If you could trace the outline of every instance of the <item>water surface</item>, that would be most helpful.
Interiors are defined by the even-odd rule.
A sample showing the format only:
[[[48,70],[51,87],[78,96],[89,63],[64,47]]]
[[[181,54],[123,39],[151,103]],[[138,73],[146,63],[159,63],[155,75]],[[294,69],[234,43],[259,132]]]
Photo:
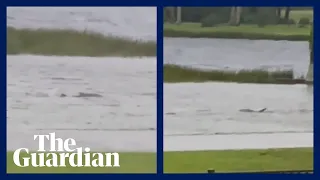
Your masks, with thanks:
[[[271,85],[251,84],[221,83],[212,82],[208,83],[190,83],[164,84],[164,147],[165,151],[186,150],[223,149],[264,148],[280,147],[313,146],[313,87],[309,87],[305,85]],[[246,108],[253,109],[267,108],[267,111],[263,113],[253,113],[241,112],[238,110]]]
[[[56,132],[56,136],[63,138],[75,138],[79,146],[89,147],[94,150],[109,151],[156,151],[156,58],[109,58],[37,56],[27,55],[7,56],[7,149],[12,150],[23,147],[37,149],[37,142],[33,140],[33,134]],[[81,98],[70,97],[80,92],[98,94],[104,97]],[[67,94],[64,98],[60,97],[61,93]]]
[[[57,29],[71,29],[81,31],[85,31],[101,33],[105,35],[110,35],[133,38],[135,39],[156,40],[156,22],[157,18],[156,13],[156,7],[7,7],[7,26],[12,26],[16,28],[29,28],[36,29],[40,28]]]
[[[250,69],[280,70],[284,69],[286,70],[293,69],[296,77],[299,76],[305,76],[308,69],[309,61],[309,47],[308,42],[279,41],[263,40],[216,39],[209,39],[199,38],[195,39],[187,38],[164,38],[164,62],[166,63],[175,64],[198,68],[205,69],[233,70]]]

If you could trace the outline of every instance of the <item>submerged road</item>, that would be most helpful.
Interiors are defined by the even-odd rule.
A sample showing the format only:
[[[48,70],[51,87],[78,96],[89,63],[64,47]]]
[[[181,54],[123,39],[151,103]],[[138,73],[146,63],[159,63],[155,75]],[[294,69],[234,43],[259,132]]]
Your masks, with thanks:
[[[83,57],[68,57],[20,55],[16,56],[7,56],[8,73],[7,88],[7,150],[13,150],[23,147],[36,150],[38,146],[37,141],[33,141],[33,135],[56,132],[56,136],[64,139],[69,138],[75,138],[79,147],[90,147],[92,151],[129,151],[156,152],[156,58],[123,58],[103,57],[99,58]],[[69,96],[60,98],[61,92]],[[100,97],[86,97],[95,95]],[[84,97],[72,97],[73,95],[80,96]],[[78,92],[85,92],[84,95]]]
[[[233,83],[220,83],[212,82],[208,83],[190,83],[164,84],[164,151],[212,150],[235,149],[250,149],[296,147],[313,147],[313,87],[304,85],[241,84]],[[267,111],[259,113],[241,112],[238,109],[261,109],[267,107]]]

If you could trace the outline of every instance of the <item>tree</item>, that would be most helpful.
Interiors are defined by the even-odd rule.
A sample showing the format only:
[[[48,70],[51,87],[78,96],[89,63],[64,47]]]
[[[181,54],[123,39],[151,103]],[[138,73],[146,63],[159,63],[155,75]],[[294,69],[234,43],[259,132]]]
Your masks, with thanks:
[[[235,23],[235,8],[237,7],[231,7],[230,13],[229,22],[230,25],[234,25]]]
[[[290,7],[286,7],[285,10],[285,14],[284,18],[287,23],[289,20],[290,12],[291,8]]]
[[[182,17],[182,11],[181,13],[182,9],[181,7],[177,7],[177,14],[176,18],[177,16],[176,20],[176,24],[180,24],[182,22],[181,17],[182,19],[181,15]]]
[[[280,7],[279,6],[276,10],[277,17],[280,19],[281,17],[281,12],[282,8]]]
[[[240,24],[242,11],[242,7],[238,7],[240,6],[236,7],[236,25],[239,26]]]
[[[242,11],[242,7],[232,7],[230,13],[229,24],[233,26],[239,26],[241,22],[240,23]]]
[[[175,11],[174,7],[166,7],[164,8],[165,12],[164,11],[165,15],[165,20],[166,18],[168,22],[173,23],[175,20]]]

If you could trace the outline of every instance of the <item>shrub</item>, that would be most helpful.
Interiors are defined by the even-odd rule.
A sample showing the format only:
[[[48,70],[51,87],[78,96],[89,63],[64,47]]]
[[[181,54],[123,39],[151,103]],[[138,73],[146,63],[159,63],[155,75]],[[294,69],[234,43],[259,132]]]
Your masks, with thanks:
[[[267,15],[266,17],[264,13],[258,13],[257,18],[257,23],[258,27],[265,27],[267,24],[267,20],[268,22]]]
[[[310,19],[306,17],[302,17],[302,19],[301,17],[298,23],[300,28],[301,27],[305,27],[305,26],[310,24]]]
[[[248,15],[242,16],[242,18],[241,23],[246,24],[256,24],[257,20],[257,18],[254,14],[250,14]]]
[[[219,18],[220,19],[224,19],[225,22],[227,22],[229,17],[231,7],[182,7],[182,21],[185,22],[201,22],[202,19],[207,17],[208,16],[213,13],[217,15]]]
[[[216,25],[217,24],[219,24],[219,19],[215,14],[211,14],[201,20],[201,27],[212,27]]]
[[[287,24],[292,25],[292,24],[296,24],[296,21],[293,19],[289,19],[287,23]]]
[[[290,19],[288,20],[284,18],[280,18],[278,21],[278,24],[286,24],[291,25],[296,24],[296,21],[294,19]]]
[[[266,19],[262,17],[259,16],[257,22],[258,27],[265,27],[267,24]]]

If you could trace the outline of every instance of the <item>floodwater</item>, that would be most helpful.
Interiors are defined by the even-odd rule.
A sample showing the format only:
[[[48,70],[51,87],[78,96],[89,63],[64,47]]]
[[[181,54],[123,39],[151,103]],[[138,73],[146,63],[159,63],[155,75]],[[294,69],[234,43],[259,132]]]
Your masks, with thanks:
[[[77,145],[83,147],[89,147],[93,150],[100,151],[139,151],[156,152],[156,58],[113,58],[67,57],[20,55],[18,56],[7,56],[7,95],[8,151],[23,147],[33,150],[37,149],[37,142],[33,140],[33,135],[55,132],[57,137],[64,138],[73,138],[77,140]],[[156,40],[156,7],[7,7],[7,26],[18,28],[26,28],[37,29],[41,28],[52,29],[70,29],[80,31],[92,32],[135,39],[150,40]],[[80,93],[86,93],[103,97],[74,97]],[[59,97],[63,93],[68,97]]]
[[[164,85],[164,151],[171,151],[229,149],[252,149],[286,147],[313,147],[313,87],[304,85],[271,85],[207,82],[207,83],[181,83]],[[296,76],[305,75],[308,69],[309,57],[308,42],[273,41],[259,40],[205,39],[171,38],[166,38],[164,42],[164,62],[203,69],[235,70],[260,68],[269,70],[282,69],[293,69]],[[260,113],[238,112],[246,108],[255,110],[267,108],[266,112]]]
[[[118,58],[66,57],[21,55],[13,56],[7,55],[7,145],[8,151],[23,147],[37,150],[37,141],[33,141],[33,135],[55,132],[57,137],[63,138],[75,138],[79,147],[89,147],[93,150],[100,151],[132,151],[155,152],[156,148],[156,58]],[[100,95],[103,97],[71,97],[81,92]],[[60,97],[61,93],[65,93],[68,97]]]
[[[164,38],[164,62],[167,63],[187,66],[204,69],[234,70],[249,69],[263,69],[268,70],[293,69],[296,77],[305,76],[307,72],[309,63],[309,46],[308,42],[277,41],[265,40],[220,39],[200,39],[182,38]]]
[[[252,84],[220,83],[213,82],[209,83],[190,83],[164,84],[164,149],[168,151],[187,150],[220,149],[261,148],[307,146],[313,146],[313,87],[309,87],[305,85],[264,85]],[[239,112],[240,109],[247,109],[254,109],[267,108],[267,112],[259,113]]]
[[[12,26],[16,28],[30,28],[35,29],[39,28],[58,29],[71,29],[81,31],[94,32],[101,33],[105,35],[112,35],[132,38],[137,39],[152,40],[156,41],[157,15],[156,7],[7,7],[7,26]]]

